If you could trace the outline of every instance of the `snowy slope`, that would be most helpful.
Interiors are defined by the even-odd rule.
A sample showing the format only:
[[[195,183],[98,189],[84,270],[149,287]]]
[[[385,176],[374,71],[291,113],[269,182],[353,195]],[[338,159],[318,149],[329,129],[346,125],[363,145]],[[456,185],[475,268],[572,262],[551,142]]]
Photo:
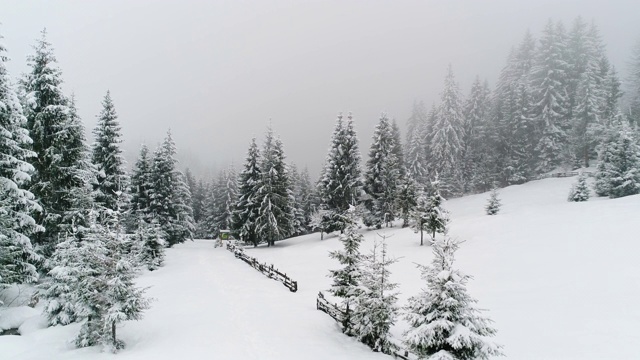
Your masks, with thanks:
[[[484,207],[488,193],[448,201],[446,207],[452,212],[451,235],[466,241],[459,252],[457,266],[475,277],[469,285],[471,295],[478,298],[499,331],[496,341],[504,345],[507,359],[638,359],[636,343],[640,336],[640,266],[638,260],[640,233],[640,195],[613,200],[594,198],[585,203],[568,203],[565,198],[575,178],[541,180],[503,189],[500,194],[504,206],[499,215],[484,216]],[[122,359],[386,359],[390,357],[370,352],[366,347],[343,335],[329,316],[314,309],[317,291],[329,288],[328,269],[338,266],[326,253],[340,246],[336,236],[327,236],[321,241],[318,233],[276,243],[274,248],[247,249],[248,254],[272,263],[298,281],[299,291],[293,294],[278,282],[268,279],[211,242],[198,241],[177,246],[169,251],[166,266],[157,271],[143,274],[139,283],[151,287],[148,294],[157,299],[142,321],[128,323],[118,331],[129,347],[116,357]],[[112,355],[99,353],[97,348],[75,350],[64,342],[73,337],[79,325],[40,330],[32,325],[24,336],[0,336],[0,359],[114,359]],[[401,305],[422,286],[415,263],[428,264],[431,258],[430,247],[419,247],[419,236],[410,230],[395,228],[378,231],[387,235],[390,252],[401,260],[392,267],[392,279],[401,283]],[[377,233],[365,232],[365,249],[369,248]],[[406,325],[401,321],[392,330],[399,337]]]

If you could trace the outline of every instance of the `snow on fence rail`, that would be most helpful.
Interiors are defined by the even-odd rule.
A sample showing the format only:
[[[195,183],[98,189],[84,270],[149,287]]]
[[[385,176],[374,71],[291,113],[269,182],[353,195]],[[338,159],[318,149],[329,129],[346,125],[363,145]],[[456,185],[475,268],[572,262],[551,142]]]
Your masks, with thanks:
[[[265,264],[260,263],[257,259],[249,256],[244,252],[242,248],[236,246],[229,241],[226,246],[227,250],[232,251],[237,258],[243,261],[269,278],[273,279],[280,282],[292,292],[297,292],[298,288],[297,282],[288,277],[285,273],[280,272],[279,270],[274,268],[273,264],[268,266]]]
[[[559,172],[544,174],[538,175],[535,179],[537,180],[554,177],[555,178],[559,178],[577,176],[581,174],[582,173],[590,177],[594,177],[594,173],[589,171],[579,172],[581,171],[573,171],[569,172]]]
[[[321,290],[318,294],[316,303],[317,309],[324,312],[333,318],[341,327],[344,320],[345,315],[345,311],[341,309],[339,305],[330,303],[325,297]],[[399,350],[392,353],[393,357],[404,360],[412,360],[417,358],[407,350],[402,348],[396,344]]]

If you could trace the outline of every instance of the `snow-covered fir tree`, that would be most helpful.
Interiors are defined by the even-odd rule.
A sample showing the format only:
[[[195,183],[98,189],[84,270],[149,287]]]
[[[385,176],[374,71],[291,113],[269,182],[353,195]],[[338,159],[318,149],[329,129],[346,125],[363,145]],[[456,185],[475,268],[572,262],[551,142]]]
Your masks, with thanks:
[[[257,200],[260,205],[255,225],[258,238],[267,242],[268,246],[274,246],[276,241],[292,235],[294,222],[293,196],[286,163],[283,145],[280,139],[276,137],[271,128],[269,128],[266,135],[260,167],[261,176],[257,194]]]
[[[498,196],[499,195],[496,187],[490,192],[490,196],[485,207],[485,211],[487,215],[496,215],[499,211],[501,207],[501,202]]]
[[[427,145],[426,141],[427,131],[427,123],[428,119],[427,112],[423,102],[414,102],[412,113],[411,117],[407,121],[407,137],[405,145],[405,159],[407,175],[413,179],[416,184],[423,184],[427,176],[427,167],[425,154]]]
[[[448,195],[458,195],[462,192],[461,158],[463,147],[464,134],[462,104],[462,98],[451,67],[449,66],[439,107],[430,133],[431,166],[446,183],[446,188],[442,190]]]
[[[43,253],[51,254],[59,238],[75,224],[86,223],[86,204],[92,202],[86,198],[91,194],[86,190],[94,180],[87,147],[85,143],[84,129],[72,103],[66,98],[61,89],[62,80],[61,72],[56,65],[56,60],[51,46],[46,39],[46,32],[42,31],[42,37],[36,42],[34,55],[27,57],[30,71],[22,81],[23,91],[25,95],[25,114],[30,135],[33,141],[32,148],[37,156],[32,163],[35,169],[30,184],[30,190],[42,205],[43,211],[36,214],[35,220],[44,226],[45,231],[33,237],[34,242],[42,246]]]
[[[191,206],[193,210],[193,219],[196,225],[201,222],[202,216],[202,209],[204,202],[205,192],[204,185],[201,179],[197,181],[188,167],[185,171],[185,177],[189,190],[191,194]]]
[[[420,232],[420,245],[422,246],[424,243],[424,232],[429,231],[428,225],[429,205],[429,197],[425,191],[419,191],[416,198],[416,205],[413,210],[411,214],[413,221],[411,228],[417,233]]]
[[[78,246],[74,250],[73,258],[77,259],[76,267],[69,267],[67,271],[75,272],[75,287],[71,289],[71,298],[78,315],[85,320],[75,341],[76,347],[83,347],[101,345],[108,351],[115,352],[124,347],[124,343],[117,338],[117,326],[124,321],[141,319],[143,311],[149,307],[149,300],[143,296],[146,289],[137,288],[133,282],[136,272],[134,254],[124,251],[126,239],[118,223],[117,214],[113,214],[116,225],[104,225],[95,221]],[[51,271],[64,271],[58,267]]]
[[[97,177],[96,189],[95,193],[97,205],[110,210],[123,209],[128,203],[128,194],[129,178],[126,172],[125,163],[120,146],[122,140],[121,129],[112,99],[109,91],[107,91],[102,103],[103,108],[98,116],[98,122],[96,127],[93,132],[95,137],[95,141],[92,148],[92,162],[96,167]]]
[[[363,189],[367,196],[364,202],[367,212],[365,213],[364,220],[365,225],[380,228],[384,223],[387,227],[395,218],[396,212],[395,205],[400,177],[400,165],[394,152],[395,142],[392,128],[387,115],[383,113],[374,131],[373,140],[369,154],[369,159],[367,162]]]
[[[355,307],[351,318],[354,332],[359,340],[374,350],[391,355],[397,346],[391,341],[390,329],[395,323],[399,310],[397,304],[397,290],[398,284],[391,282],[389,267],[398,261],[389,256],[386,243],[386,236],[381,235],[382,239],[380,243],[376,242],[371,253],[362,257],[360,269],[360,290],[355,300]]]
[[[232,230],[236,238],[248,243],[252,243],[257,247],[259,240],[256,230],[256,220],[259,215],[260,203],[258,200],[258,191],[261,181],[260,158],[260,154],[255,137],[251,141],[243,169],[239,176],[238,187],[238,200],[232,215]]]
[[[163,265],[165,256],[165,250],[166,244],[164,239],[166,236],[162,231],[157,222],[152,220],[150,223],[140,219],[135,234],[135,241],[141,245],[139,251],[139,262],[149,270],[154,271]]]
[[[149,150],[147,146],[143,144],[141,147],[139,155],[132,171],[131,182],[131,187],[130,191],[131,195],[131,200],[130,204],[132,213],[136,214],[137,217],[150,221],[151,213],[151,190],[153,186],[152,172],[153,162],[149,155]]]
[[[353,328],[351,319],[356,299],[360,291],[360,281],[361,273],[360,264],[362,257],[359,250],[360,245],[363,240],[363,235],[359,233],[356,221],[355,207],[352,206],[345,214],[343,221],[347,225],[340,237],[343,249],[330,252],[329,256],[341,264],[342,268],[330,271],[329,275],[333,280],[331,287],[328,291],[333,295],[342,299],[342,303],[345,313],[342,323],[343,328],[343,332],[351,336],[356,334]]]
[[[404,344],[421,359],[454,360],[488,359],[493,356],[502,355],[502,347],[489,340],[497,332],[491,325],[491,320],[484,316],[481,310],[476,307],[477,300],[469,295],[466,288],[470,276],[463,273],[453,267],[455,253],[459,246],[457,242],[446,237],[433,243],[434,258],[430,266],[419,266],[426,286],[419,294],[410,298],[405,309],[405,318],[412,327],[404,333]]]
[[[323,217],[323,228],[325,232],[332,232],[338,230],[342,232],[348,224],[344,223],[345,213],[349,208],[359,203],[362,186],[360,166],[360,154],[358,148],[358,142],[351,113],[344,122],[343,115],[339,114],[336,123],[329,150],[318,186],[318,193],[321,200],[321,209],[329,211]]]
[[[229,230],[231,226],[233,209],[237,201],[237,175],[235,171],[231,166],[229,168],[221,172],[218,179],[217,188],[213,195],[217,197],[215,201],[215,228],[219,230]]]
[[[160,227],[166,235],[167,245],[172,246],[192,238],[195,227],[193,223],[190,194],[182,173],[176,169],[177,160],[175,159],[176,147],[169,131],[162,145],[155,151],[151,173],[150,206],[152,219],[157,220]]]
[[[640,193],[640,147],[629,126],[625,123],[621,123],[614,128],[611,134],[602,146],[599,158],[600,162],[597,167],[595,189],[596,193],[600,196],[607,196],[614,198],[637,194]]]
[[[576,184],[572,185],[568,198],[568,201],[573,202],[578,202],[587,201],[590,196],[590,192],[589,188],[587,184],[587,178],[585,174],[581,173],[578,178]]]
[[[401,133],[398,125],[394,118],[391,123],[392,134],[393,142],[393,146],[391,151],[394,155],[397,162],[398,171],[401,177],[406,176],[406,167],[403,147],[401,139]]]
[[[445,200],[440,192],[440,180],[436,180],[431,183],[430,195],[427,198],[426,207],[426,211],[422,213],[423,205],[419,203],[418,206],[418,211],[420,211],[420,217],[425,219],[423,226],[424,228],[431,236],[432,241],[435,241],[436,233],[446,234],[447,229],[447,225],[449,222],[449,212],[441,206]],[[421,240],[422,238],[422,232],[421,234]]]
[[[488,131],[487,125],[489,114],[489,98],[490,94],[484,86],[479,77],[476,77],[471,89],[470,95],[465,103],[463,110],[464,119],[463,126],[464,130],[462,143],[461,158],[462,173],[464,184],[463,192],[467,193],[481,186],[485,180],[480,178],[480,166],[484,165],[484,144],[488,141],[486,132]]]
[[[413,177],[406,176],[399,181],[399,186],[397,192],[396,206],[399,213],[403,220],[402,227],[408,227],[413,212],[417,204],[418,188]]]
[[[533,100],[532,115],[536,122],[539,139],[535,149],[538,157],[538,172],[544,172],[549,171],[566,161],[567,151],[571,151],[567,147],[570,107],[567,91],[567,83],[566,34],[561,24],[549,20],[542,33],[535,61],[531,71],[531,82],[533,94]]]
[[[205,185],[205,195],[203,204],[202,215],[201,214],[202,219],[198,225],[198,229],[199,237],[207,239],[215,238],[218,234],[217,221],[218,216],[217,212],[218,206],[217,202],[219,199],[218,195],[219,191],[218,181],[212,180],[211,182]]]
[[[624,101],[625,105],[625,114],[631,124],[635,124],[635,126],[640,126],[640,37],[636,42],[632,50],[632,54],[628,63],[628,74],[625,83],[625,97]]]
[[[11,284],[32,283],[36,281],[38,277],[35,265],[40,259],[33,248],[30,237],[35,233],[44,229],[37,225],[31,214],[41,210],[32,193],[27,190],[26,186],[34,169],[28,161],[36,155],[29,148],[32,142],[26,127],[26,119],[10,79],[6,66],[8,59],[4,46],[0,42],[0,195],[0,252],[0,291],[5,286]],[[0,41],[4,38],[0,34]]]
[[[310,229],[311,217],[313,212],[312,203],[312,190],[307,167],[300,173],[295,165],[290,165],[290,181],[292,185],[293,196],[294,198],[293,204],[295,221],[294,222],[294,235],[300,235],[308,233]]]

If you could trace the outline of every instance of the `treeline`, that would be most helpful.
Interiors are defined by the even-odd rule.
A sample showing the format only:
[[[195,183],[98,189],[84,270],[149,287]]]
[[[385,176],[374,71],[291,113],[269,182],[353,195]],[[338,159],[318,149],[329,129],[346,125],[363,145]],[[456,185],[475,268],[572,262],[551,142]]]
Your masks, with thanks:
[[[638,168],[638,125],[640,121],[640,43],[634,53],[624,109],[621,105],[623,90],[616,69],[610,64],[597,26],[576,18],[568,31],[561,22],[549,21],[537,39],[528,31],[519,45],[512,49],[495,88],[476,78],[467,97],[463,97],[450,66],[446,75],[440,100],[428,110],[423,102],[416,102],[408,122],[404,146],[397,125],[383,113],[375,129],[368,159],[362,168],[357,136],[351,114],[346,119],[339,114],[323,171],[314,187],[310,189],[307,175],[289,174],[280,143],[275,143],[270,129],[262,152],[252,143],[243,169],[236,182],[227,174],[221,176],[226,179],[191,187],[193,194],[202,194],[192,207],[204,209],[197,214],[199,236],[215,235],[219,229],[231,229],[238,238],[256,244],[310,231],[344,231],[344,213],[355,205],[365,225],[378,228],[400,218],[408,227],[419,197],[431,198],[434,193],[430,185],[436,179],[445,198],[486,191],[496,187],[522,183],[559,168],[577,169],[590,166],[592,160],[599,159],[596,193],[602,196],[616,197],[640,193],[640,172]],[[207,211],[218,214],[204,216]]]
[[[39,283],[40,293],[46,302],[45,311],[49,325],[83,322],[75,344],[81,347],[101,344],[115,351],[124,345],[116,336],[116,326],[123,321],[139,319],[149,303],[141,289],[135,287],[133,280],[142,266],[153,270],[162,264],[164,248],[191,238],[194,230],[189,190],[175,160],[176,150],[170,134],[150,158],[143,147],[143,159],[136,164],[136,171],[129,177],[120,146],[122,135],[114,103],[108,91],[104,97],[92,144],[88,146],[83,124],[77,112],[74,97],[62,92],[62,74],[44,30],[34,46],[34,54],[28,57],[29,72],[14,85],[6,69],[6,49],[0,45],[0,264],[0,290],[13,284]]]

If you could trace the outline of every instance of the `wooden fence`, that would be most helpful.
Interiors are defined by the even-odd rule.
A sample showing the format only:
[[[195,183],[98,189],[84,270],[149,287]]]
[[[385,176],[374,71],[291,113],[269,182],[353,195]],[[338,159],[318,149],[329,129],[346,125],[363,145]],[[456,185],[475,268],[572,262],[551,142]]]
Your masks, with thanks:
[[[297,282],[288,277],[286,273],[283,273],[274,268],[273,264],[267,266],[266,264],[260,263],[257,259],[247,255],[242,248],[236,246],[230,242],[227,242],[226,249],[234,253],[235,256],[263,274],[269,278],[273,279],[280,282],[292,292],[297,292],[298,288]]]
[[[570,172],[560,172],[544,174],[539,175],[534,179],[538,180],[548,178],[559,178],[577,176],[583,173],[588,176],[591,177],[595,176],[594,172],[586,171],[582,172],[578,171],[572,171]]]
[[[345,311],[341,309],[339,305],[335,303],[330,303],[325,297],[321,290],[318,294],[316,303],[317,309],[324,312],[333,318],[341,327],[344,320],[345,315]],[[407,350],[402,348],[396,344],[399,350],[393,352],[394,358],[405,360],[412,360],[417,358]]]

